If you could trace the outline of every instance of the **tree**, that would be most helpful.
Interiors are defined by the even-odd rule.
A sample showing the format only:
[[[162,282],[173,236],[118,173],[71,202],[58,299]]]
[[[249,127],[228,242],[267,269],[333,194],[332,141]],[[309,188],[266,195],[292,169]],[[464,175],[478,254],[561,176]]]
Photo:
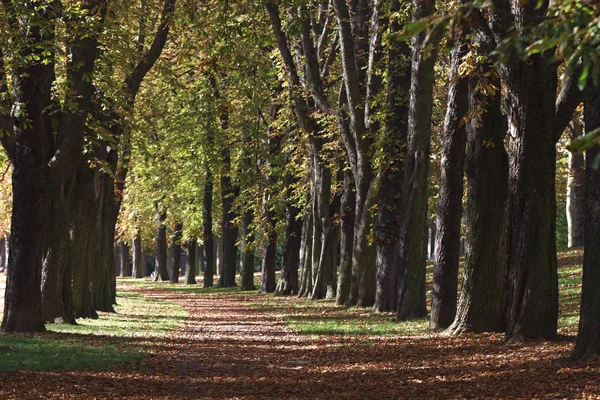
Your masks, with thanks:
[[[600,354],[600,297],[597,288],[600,283],[600,252],[598,248],[600,237],[600,208],[598,203],[600,199],[600,169],[596,166],[600,155],[600,146],[595,142],[586,152],[586,218],[584,244],[584,255],[582,285],[582,291],[579,327],[576,344],[572,356],[573,360],[587,357],[593,354]],[[596,86],[585,88],[584,101],[584,116],[585,130],[588,135],[600,130],[600,89]]]
[[[57,235],[52,233],[56,226],[49,226],[50,219],[66,211],[57,183],[71,183],[80,152],[84,134],[83,125],[90,107],[93,87],[87,76],[92,73],[97,55],[97,29],[99,25],[92,21],[98,20],[105,2],[83,2],[82,13],[73,17],[89,21],[95,28],[88,32],[72,27],[73,38],[69,45],[70,62],[68,66],[68,105],[71,101],[76,105],[62,110],[58,131],[54,131],[53,118],[44,111],[53,106],[51,91],[56,78],[55,71],[56,55],[55,50],[57,11],[41,1],[30,2],[25,5],[16,4],[9,0],[2,2],[15,48],[11,75],[15,77],[13,102],[22,105],[20,111],[6,128],[13,131],[13,136],[4,135],[2,143],[14,165],[13,182],[14,203],[12,221],[12,237],[9,261],[4,317],[2,327],[5,332],[15,331],[26,332],[45,330],[42,309],[41,285],[42,259],[47,246],[51,246]],[[3,72],[0,81],[6,81]],[[5,115],[2,119],[6,122],[9,117]]]
[[[465,120],[469,109],[469,82],[468,77],[460,75],[459,68],[468,50],[466,39],[467,32],[455,32],[455,44],[452,51],[449,78],[450,83],[448,97],[448,104],[444,126],[444,134],[441,158],[441,170],[439,195],[436,226],[434,270],[433,275],[433,291],[430,324],[430,329],[448,328],[453,321],[456,313],[460,248],[465,148],[467,137],[467,125]]]
[[[398,285],[399,289],[398,320],[423,317],[427,314],[425,302],[425,275],[427,219],[427,181],[430,149],[431,121],[433,102],[432,92],[434,72],[435,52],[425,50],[426,35],[422,33],[412,39],[412,60],[411,93],[409,109],[405,175],[403,182],[402,221],[399,243],[400,252],[399,259]],[[413,0],[415,20],[430,16],[434,11],[435,1],[431,0]]]

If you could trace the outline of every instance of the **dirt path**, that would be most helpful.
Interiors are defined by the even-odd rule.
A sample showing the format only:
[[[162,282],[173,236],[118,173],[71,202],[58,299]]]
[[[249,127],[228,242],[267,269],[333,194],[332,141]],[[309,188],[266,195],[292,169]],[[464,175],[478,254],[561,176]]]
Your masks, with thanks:
[[[59,398],[193,399],[210,398],[276,399],[283,398],[367,398],[376,399],[399,398],[600,398],[600,360],[596,358],[583,364],[568,364],[562,358],[568,355],[572,344],[567,342],[538,343],[521,346],[505,346],[496,338],[486,336],[462,338],[356,338],[340,336],[304,336],[295,334],[273,315],[246,306],[244,296],[234,295],[202,296],[155,290],[143,290],[143,295],[176,302],[184,306],[190,314],[186,325],[172,334],[171,338],[152,342],[151,349],[153,354],[141,362],[120,367],[110,372],[22,372],[0,373],[0,399]]]

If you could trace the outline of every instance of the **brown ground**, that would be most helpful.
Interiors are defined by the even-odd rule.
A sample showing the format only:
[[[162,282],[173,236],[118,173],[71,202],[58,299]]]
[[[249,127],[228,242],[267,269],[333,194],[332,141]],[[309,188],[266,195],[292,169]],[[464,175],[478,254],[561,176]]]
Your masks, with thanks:
[[[569,355],[572,345],[571,341],[539,342],[516,346],[503,345],[498,336],[471,336],[464,338],[428,337],[385,337],[303,336],[295,334],[277,318],[267,312],[247,307],[241,295],[202,296],[172,292],[138,289],[145,295],[182,304],[189,311],[189,319],[186,326],[173,333],[170,339],[154,340],[151,345],[152,355],[138,363],[122,366],[109,372],[21,372],[0,373],[0,399],[125,398],[131,399],[264,398],[369,398],[374,399],[397,398],[600,398],[600,359],[596,357],[583,363],[569,363],[563,359]]]

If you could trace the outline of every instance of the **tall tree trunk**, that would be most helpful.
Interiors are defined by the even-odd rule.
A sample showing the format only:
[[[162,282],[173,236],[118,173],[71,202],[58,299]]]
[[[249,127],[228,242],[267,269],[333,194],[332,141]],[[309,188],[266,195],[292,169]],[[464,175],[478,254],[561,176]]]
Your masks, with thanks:
[[[299,289],[298,274],[300,258],[300,250],[302,235],[303,220],[298,218],[300,211],[296,205],[292,203],[292,188],[295,182],[293,177],[288,174],[285,179],[286,183],[285,216],[285,234],[283,250],[283,263],[279,281],[276,290],[276,294],[283,295],[297,295]],[[289,158],[289,154],[286,154],[286,164],[290,162]]]
[[[463,178],[466,138],[466,124],[464,119],[469,111],[469,82],[467,77],[460,77],[459,68],[468,49],[465,40],[466,32],[462,32],[451,53],[451,68],[449,76],[450,83],[448,97],[448,103],[444,126],[444,136],[442,146],[441,171],[437,212],[435,253],[433,279],[433,292],[430,325],[431,329],[444,329],[450,326],[454,320],[456,312],[458,287],[458,276],[460,249],[463,190]]]
[[[557,81],[555,68],[550,59],[535,55],[526,62],[518,61],[507,66],[504,77],[510,133],[509,152],[510,161],[508,195],[507,262],[507,320],[506,341],[513,342],[543,337],[551,338],[556,337],[558,311],[558,287],[555,227],[556,223],[555,173],[556,167],[555,128],[554,119]]]
[[[269,293],[273,293],[276,288],[275,276],[276,264],[277,234],[275,230],[275,224],[272,218],[269,218],[268,224],[270,224],[267,239],[263,245],[262,250],[262,266],[261,283],[258,292],[260,294]]]
[[[586,191],[585,186],[586,180],[585,163],[584,154],[571,151],[569,153],[569,171],[567,187],[567,197],[566,206],[568,230],[568,248],[575,247],[584,245],[584,237],[586,217],[585,216],[586,200],[585,195]],[[583,134],[582,127],[580,123],[574,119],[570,125],[571,139],[575,139]]]
[[[254,241],[254,236],[250,228],[253,220],[253,213],[247,209],[242,215],[241,225],[242,245],[240,269],[240,291],[256,290],[254,283],[254,252],[251,247]]]
[[[99,181],[96,176],[99,172],[90,168],[86,160],[82,160],[77,175],[76,184],[71,203],[72,217],[70,224],[73,232],[70,252],[73,266],[72,297],[72,307],[75,318],[99,318],[93,305],[92,288],[95,251],[95,243],[100,240],[95,229],[96,215],[89,212],[96,207],[100,192]]]
[[[131,277],[132,273],[132,266],[130,262],[129,247],[128,243],[124,241],[120,242],[120,253],[121,277]]]
[[[427,246],[427,183],[429,164],[432,113],[433,103],[433,90],[435,51],[429,52],[423,51],[426,34],[423,33],[412,39],[412,68],[408,126],[409,130],[408,136],[402,204],[403,213],[399,244],[400,249],[398,275],[399,281],[398,320],[426,317],[427,313],[425,295],[425,270]],[[415,7],[415,20],[428,17],[435,11],[435,0],[412,0]]]
[[[183,224],[177,223],[174,228],[173,237],[172,235],[171,256],[172,262],[171,266],[170,283],[173,284],[179,282],[180,270],[181,244]]]
[[[405,41],[392,40],[389,44],[387,72],[387,90],[385,128],[385,138],[383,144],[384,157],[380,173],[380,189],[378,195],[378,212],[375,227],[376,259],[376,290],[373,310],[381,312],[388,311],[393,312],[397,310],[398,294],[398,267],[397,242],[399,238],[402,188],[408,129],[408,109],[411,79],[411,48]],[[392,35],[400,32],[402,28],[398,21],[394,21],[390,26]],[[400,7],[399,1],[392,1],[392,11],[398,11]]]
[[[341,200],[340,247],[340,258],[336,304],[340,305],[344,305],[348,303],[351,288],[352,270],[352,256],[354,229],[355,195],[355,190],[353,178],[351,171],[347,167],[344,171],[343,191]]]
[[[476,110],[485,105],[479,120],[473,118],[467,125],[467,150],[465,162],[465,172],[467,180],[467,195],[465,212],[466,234],[468,249],[465,260],[461,294],[454,322],[449,329],[450,333],[502,331],[504,318],[503,312],[506,263],[505,242],[506,216],[506,204],[508,185],[508,158],[504,144],[507,128],[507,122],[501,111],[500,81],[496,78],[484,84],[494,86],[497,91],[491,96],[478,91],[478,78],[471,78],[470,87],[470,110]],[[489,74],[493,67],[486,63],[476,75],[481,76]]]
[[[310,212],[305,215],[304,222],[302,240],[300,252],[300,266],[301,270],[300,279],[300,285],[298,295],[298,297],[306,297],[312,294],[312,242],[313,244],[312,236],[313,232],[312,213]]]
[[[597,161],[600,156],[600,147],[597,143],[586,151],[586,209],[585,239],[580,317],[577,341],[572,356],[573,360],[587,357],[593,354],[600,354],[600,292],[598,288],[600,284],[600,170],[597,166]],[[585,132],[589,133],[600,128],[600,89],[596,88],[586,88],[584,99],[584,110]]]
[[[136,279],[140,279],[144,277],[143,270],[144,261],[143,252],[141,238],[140,234],[141,233],[137,232],[134,237],[132,241],[132,260],[133,258],[132,278]]]
[[[169,281],[170,279],[169,273],[167,265],[168,264],[167,243],[167,228],[165,224],[166,218],[166,212],[159,212],[156,236],[156,253],[155,257],[156,261],[156,265],[154,281]]]
[[[196,269],[197,263],[196,255],[197,253],[197,240],[194,236],[193,238],[189,239],[187,243],[187,251],[188,255],[186,261],[185,284],[188,285],[194,285],[197,283],[195,278],[197,273]]]
[[[203,271],[204,269],[203,287],[212,287],[214,278],[215,267],[214,246],[214,237],[212,227],[212,209],[213,179],[212,172],[208,166],[205,175],[204,191],[203,200],[203,236],[204,264]]]
[[[327,286],[333,284],[333,250],[334,243],[332,235],[334,233],[332,228],[330,219],[331,185],[332,178],[330,169],[324,165],[324,161],[320,155],[322,148],[322,143],[313,143],[314,166],[313,175],[314,173],[313,192],[313,223],[314,227],[313,240],[313,286],[312,299],[315,300],[325,298],[327,293]],[[312,140],[316,142],[317,138]]]

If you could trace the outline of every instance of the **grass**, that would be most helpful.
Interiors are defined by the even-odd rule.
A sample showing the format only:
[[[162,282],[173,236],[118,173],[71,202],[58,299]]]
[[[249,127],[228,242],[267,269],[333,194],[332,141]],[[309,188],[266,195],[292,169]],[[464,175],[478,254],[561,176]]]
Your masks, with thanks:
[[[165,337],[169,330],[176,329],[184,324],[187,313],[182,307],[177,304],[144,297],[137,293],[119,291],[117,299],[116,313],[101,313],[100,318],[95,320],[91,319],[79,320],[77,325],[59,324],[48,324],[47,329],[51,331],[87,335],[101,335],[115,337]]]
[[[169,330],[176,329],[184,323],[187,313],[178,304],[143,297],[134,292],[118,292],[116,313],[101,313],[100,318],[96,320],[88,319],[79,320],[77,325],[57,324],[47,324],[48,333],[32,335],[0,335],[0,371],[31,370],[106,370],[118,364],[137,361],[143,358],[148,350],[147,344],[131,338],[158,338],[165,337]]]
[[[47,370],[105,370],[117,364],[139,360],[145,356],[141,348],[125,348],[117,344],[104,341],[95,344],[79,339],[68,339],[63,336],[52,335],[20,336],[10,336],[0,335],[0,371],[34,370],[32,371]]]

